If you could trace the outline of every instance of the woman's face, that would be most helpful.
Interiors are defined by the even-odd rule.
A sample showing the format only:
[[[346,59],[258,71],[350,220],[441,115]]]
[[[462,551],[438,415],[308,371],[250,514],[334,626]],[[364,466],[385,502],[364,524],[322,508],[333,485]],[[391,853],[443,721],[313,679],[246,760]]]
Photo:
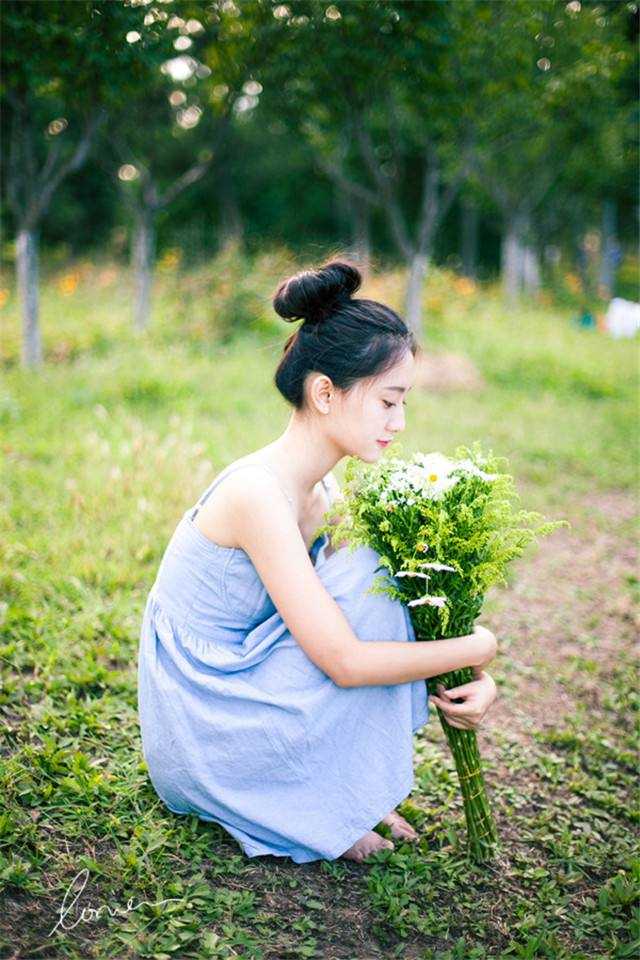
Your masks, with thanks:
[[[335,410],[329,425],[334,439],[344,451],[344,455],[355,456],[366,462],[375,462],[380,459],[387,445],[380,441],[392,441],[405,427],[405,413],[406,395],[413,385],[415,366],[414,356],[408,349],[399,361],[384,373],[372,380],[357,384],[348,392],[337,391]]]

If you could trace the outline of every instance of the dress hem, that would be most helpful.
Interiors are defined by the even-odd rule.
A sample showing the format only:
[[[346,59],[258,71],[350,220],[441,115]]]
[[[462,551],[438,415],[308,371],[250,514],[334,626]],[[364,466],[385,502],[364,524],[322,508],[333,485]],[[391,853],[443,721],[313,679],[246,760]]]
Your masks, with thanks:
[[[255,845],[245,841],[231,831],[240,829],[227,824],[221,819],[193,809],[180,809],[175,805],[170,803],[156,791],[164,804],[172,813],[179,815],[195,815],[204,821],[217,823],[230,837],[236,841],[247,858],[262,856],[289,857],[294,863],[303,863],[321,860],[335,860],[367,832],[371,830],[390,812],[412,792],[414,785],[414,775],[413,771],[407,784],[392,799],[384,801],[384,812],[372,822],[370,817],[360,826],[351,826],[341,839],[328,850],[311,856],[301,851],[313,849],[302,844],[291,844],[300,852],[283,852],[259,843]],[[429,711],[427,707],[424,721],[419,723],[420,727],[429,720]]]
[[[413,788],[413,774],[410,783],[398,793],[393,801],[385,802],[385,811],[378,817],[372,821],[369,817],[362,826],[356,827],[352,826],[339,842],[333,846],[327,851],[313,856],[299,855],[271,850],[262,850],[243,843],[235,838],[248,858],[264,856],[289,857],[294,863],[304,863],[319,860],[333,860],[337,859],[367,832],[371,830],[382,821],[383,817],[389,813],[411,793]]]

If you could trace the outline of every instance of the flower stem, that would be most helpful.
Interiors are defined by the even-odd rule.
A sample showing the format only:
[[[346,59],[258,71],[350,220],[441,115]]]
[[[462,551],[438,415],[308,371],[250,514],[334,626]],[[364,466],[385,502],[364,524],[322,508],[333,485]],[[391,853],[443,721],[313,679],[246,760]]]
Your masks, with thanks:
[[[449,725],[445,715],[438,707],[438,714],[454,759],[462,794],[467,830],[468,851],[471,859],[477,863],[487,862],[494,858],[498,836],[485,785],[480,754],[475,730],[465,730]],[[426,680],[428,691],[436,694],[440,682],[447,690],[473,681],[473,670],[467,667]]]

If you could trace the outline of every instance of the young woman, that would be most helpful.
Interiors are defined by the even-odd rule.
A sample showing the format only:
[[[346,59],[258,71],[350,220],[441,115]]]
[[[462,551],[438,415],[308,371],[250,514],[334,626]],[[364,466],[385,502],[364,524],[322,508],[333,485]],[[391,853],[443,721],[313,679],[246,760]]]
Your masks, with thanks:
[[[362,280],[356,266],[334,259],[317,270],[303,272],[284,281],[274,294],[274,308],[283,319],[304,321],[288,339],[274,378],[276,387],[293,408],[286,430],[269,444],[228,465],[182,517],[168,545],[146,605],[140,637],[138,702],[144,754],[155,791],[169,809],[219,823],[249,855],[289,856],[296,862],[342,857],[360,861],[377,849],[394,846],[371,828],[385,821],[395,838],[413,840],[418,834],[394,809],[413,788],[412,735],[429,717],[425,678],[463,666],[474,666],[476,678],[455,701],[431,696],[456,726],[476,727],[495,698],[495,683],[483,668],[496,654],[495,636],[480,626],[469,636],[416,644],[407,606],[384,595],[365,595],[378,573],[378,555],[369,548],[331,550],[328,536],[313,537],[331,500],[341,494],[331,469],[346,455],[374,463],[405,424],[403,402],[412,385],[417,342],[400,317],[381,302],[351,298]]]

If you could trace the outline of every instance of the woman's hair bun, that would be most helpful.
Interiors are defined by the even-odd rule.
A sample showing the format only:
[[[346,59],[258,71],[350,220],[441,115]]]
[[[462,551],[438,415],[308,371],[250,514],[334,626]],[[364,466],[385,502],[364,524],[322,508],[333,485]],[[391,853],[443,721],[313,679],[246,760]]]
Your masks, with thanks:
[[[342,301],[347,301],[360,286],[362,281],[361,273],[355,265],[345,260],[331,260],[315,270],[305,270],[283,281],[279,286],[273,298],[273,305],[276,312],[286,320],[303,319],[308,322],[315,323],[325,319]]]

